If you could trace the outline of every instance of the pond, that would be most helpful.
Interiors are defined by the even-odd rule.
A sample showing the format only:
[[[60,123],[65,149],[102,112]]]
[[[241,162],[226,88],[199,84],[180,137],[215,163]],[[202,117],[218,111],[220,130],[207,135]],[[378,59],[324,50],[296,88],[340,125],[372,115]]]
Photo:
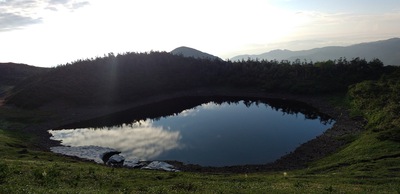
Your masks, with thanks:
[[[128,160],[159,160],[163,161],[174,160],[186,163],[217,167],[237,165],[256,164],[263,164],[274,161],[286,154],[293,151],[301,144],[318,136],[333,125],[332,119],[315,109],[301,102],[272,99],[209,97],[184,97],[160,102],[117,113],[104,117],[61,127],[48,131],[53,135],[52,139],[62,141],[62,145],[69,146],[99,146],[118,150]]]

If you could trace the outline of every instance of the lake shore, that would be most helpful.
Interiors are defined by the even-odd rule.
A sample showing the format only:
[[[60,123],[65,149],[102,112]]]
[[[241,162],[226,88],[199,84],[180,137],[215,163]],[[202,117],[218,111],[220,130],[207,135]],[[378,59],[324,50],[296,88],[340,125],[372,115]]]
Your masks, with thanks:
[[[199,89],[149,97],[145,99],[139,100],[128,104],[107,106],[98,106],[78,107],[70,106],[62,102],[55,102],[40,108],[40,111],[49,112],[54,116],[48,120],[40,124],[23,128],[24,132],[35,134],[39,139],[39,146],[41,149],[48,150],[53,146],[59,145],[59,142],[50,140],[50,134],[46,131],[60,126],[87,120],[130,109],[141,106],[179,97],[210,97],[214,96],[223,97],[241,97],[264,98],[270,98],[292,100],[303,102],[308,104],[316,108],[321,112],[328,115],[333,118],[336,122],[334,126],[321,135],[301,145],[294,151],[284,156],[273,163],[256,165],[250,165],[223,167],[202,167],[197,165],[185,164],[178,161],[167,161],[181,171],[200,172],[233,173],[244,173],[299,169],[304,168],[311,162],[322,158],[337,151],[348,143],[348,137],[356,135],[363,131],[363,127],[365,124],[364,118],[350,118],[348,111],[342,108],[334,107],[329,101],[329,96],[293,95],[294,94],[268,93],[257,90],[243,90],[220,88],[214,89]]]

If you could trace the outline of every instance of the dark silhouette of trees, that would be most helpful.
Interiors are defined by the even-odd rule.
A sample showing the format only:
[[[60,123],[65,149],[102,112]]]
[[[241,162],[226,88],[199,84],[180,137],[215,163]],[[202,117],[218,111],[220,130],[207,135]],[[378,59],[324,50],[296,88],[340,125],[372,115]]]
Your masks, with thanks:
[[[288,61],[266,61],[243,60],[237,62],[186,57],[163,52],[136,53],[129,52],[121,54],[110,53],[102,57],[80,60],[53,68],[46,73],[28,79],[13,89],[13,95],[6,99],[6,103],[13,104],[21,107],[34,108],[53,101],[60,101],[75,105],[91,105],[124,103],[133,101],[151,96],[200,88],[219,88],[223,87],[234,88],[248,88],[257,89],[267,92],[280,92],[306,94],[317,94],[337,92],[346,92],[349,86],[364,80],[376,80],[389,69],[377,59],[368,62],[364,59],[356,58],[349,61],[345,59],[332,60],[321,62],[296,61],[292,63]]]

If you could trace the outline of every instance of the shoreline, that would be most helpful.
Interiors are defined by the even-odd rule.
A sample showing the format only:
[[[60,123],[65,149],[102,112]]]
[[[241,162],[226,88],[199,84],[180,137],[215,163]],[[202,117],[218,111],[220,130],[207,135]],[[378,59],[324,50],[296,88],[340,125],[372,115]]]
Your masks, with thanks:
[[[60,126],[87,120],[130,109],[145,105],[181,97],[210,97],[214,96],[227,97],[242,97],[267,98],[299,101],[318,109],[322,113],[328,115],[336,121],[333,127],[329,128],[321,135],[307,142],[302,144],[292,152],[285,155],[274,162],[266,164],[219,167],[203,167],[198,165],[188,164],[184,164],[178,161],[166,161],[182,171],[196,172],[235,173],[268,172],[269,171],[290,170],[306,168],[308,163],[315,161],[331,154],[337,151],[348,143],[343,137],[350,135],[356,135],[362,132],[365,121],[361,118],[350,118],[347,110],[342,109],[332,106],[326,96],[297,95],[277,93],[268,93],[256,90],[218,89],[199,89],[187,91],[177,92],[169,94],[154,96],[134,102],[121,105],[103,106],[72,107],[60,102],[52,103],[40,108],[40,110],[55,114],[54,118],[38,125],[26,127],[22,132],[33,133],[39,138],[39,148],[50,152],[50,147],[59,146],[61,142],[55,141],[50,139],[51,135],[46,131]]]

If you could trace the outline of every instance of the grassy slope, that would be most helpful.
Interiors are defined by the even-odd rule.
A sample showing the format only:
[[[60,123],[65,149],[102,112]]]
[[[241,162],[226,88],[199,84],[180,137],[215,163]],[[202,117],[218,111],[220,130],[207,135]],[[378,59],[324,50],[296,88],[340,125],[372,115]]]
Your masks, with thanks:
[[[337,153],[323,159],[312,164],[309,169],[287,172],[286,176],[281,172],[245,174],[202,174],[181,172],[177,173],[127,169],[115,169],[96,164],[79,161],[45,152],[35,150],[35,138],[24,134],[18,133],[18,129],[29,123],[34,123],[40,121],[41,116],[46,116],[46,113],[30,112],[1,108],[0,113],[0,151],[1,156],[0,163],[0,193],[73,193],[77,192],[90,193],[184,193],[194,192],[205,193],[341,193],[400,193],[400,163],[396,155],[400,153],[399,144],[392,141],[381,141],[376,138],[377,134],[369,130],[363,134],[347,147]]]
[[[400,170],[400,142],[388,140],[382,140],[379,138],[380,134],[376,132],[377,125],[379,122],[380,127],[387,128],[386,124],[380,121],[378,122],[374,120],[376,114],[383,115],[387,115],[386,109],[382,108],[371,114],[369,109],[360,110],[354,106],[354,100],[349,100],[349,96],[341,99],[336,99],[334,103],[338,106],[345,107],[352,110],[351,115],[356,116],[364,115],[368,119],[367,130],[353,141],[353,142],[336,153],[312,164],[310,170],[306,171],[309,173],[313,173],[317,172],[324,173],[335,172],[364,179],[370,179],[382,178],[383,180],[388,179],[392,179],[396,181],[400,184],[399,174]]]

